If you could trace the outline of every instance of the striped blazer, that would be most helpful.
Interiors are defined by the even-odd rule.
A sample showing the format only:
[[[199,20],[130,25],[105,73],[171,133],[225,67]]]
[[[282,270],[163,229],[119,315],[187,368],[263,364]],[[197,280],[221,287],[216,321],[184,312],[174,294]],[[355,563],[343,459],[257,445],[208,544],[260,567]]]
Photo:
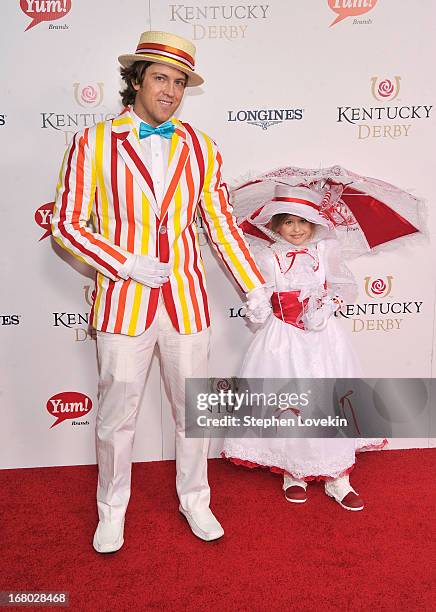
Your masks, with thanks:
[[[159,210],[150,173],[142,160],[140,142],[128,107],[117,118],[99,123],[76,134],[66,152],[60,173],[52,222],[52,232],[56,241],[73,255],[98,270],[90,319],[92,325],[98,330],[135,336],[140,334],[151,325],[155,315],[160,291],[162,291],[166,308],[175,328],[182,334],[194,333],[209,327],[210,321],[204,267],[200,250],[195,219],[199,210],[210,239],[220,257],[243,291],[248,291],[263,284],[263,279],[234,220],[227,190],[221,175],[221,156],[211,137],[173,118],[175,130],[171,140],[164,196]],[[122,280],[117,273],[126,260],[126,252],[138,254],[153,254],[163,262],[170,262],[172,271],[168,282],[160,289],[151,289],[130,279]]]

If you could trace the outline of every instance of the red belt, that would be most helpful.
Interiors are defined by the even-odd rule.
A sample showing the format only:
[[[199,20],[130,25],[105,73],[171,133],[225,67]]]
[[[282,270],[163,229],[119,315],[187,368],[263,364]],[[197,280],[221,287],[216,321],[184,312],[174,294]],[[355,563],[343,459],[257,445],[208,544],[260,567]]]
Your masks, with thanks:
[[[302,303],[298,299],[300,292],[298,291],[287,291],[283,292],[274,292],[271,297],[271,302],[274,316],[275,316],[286,323],[294,326],[300,329],[304,329],[304,325],[301,319],[304,307],[307,305],[308,299],[304,299]]]

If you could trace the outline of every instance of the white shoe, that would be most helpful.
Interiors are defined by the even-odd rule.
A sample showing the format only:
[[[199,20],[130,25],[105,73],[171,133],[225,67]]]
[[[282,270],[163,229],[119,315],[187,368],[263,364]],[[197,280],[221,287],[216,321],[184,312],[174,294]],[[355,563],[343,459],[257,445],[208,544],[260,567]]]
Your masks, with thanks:
[[[307,488],[307,484],[304,480],[300,479],[296,479],[289,475],[290,474],[285,474],[284,477],[283,489],[285,493],[285,499],[290,502],[295,503],[305,503],[307,500],[306,490]]]
[[[364,503],[362,499],[351,486],[350,484],[348,475],[342,477],[329,481],[325,481],[325,491],[328,496],[334,498],[341,507],[347,510],[354,511],[359,511],[364,509]]]
[[[179,510],[187,520],[192,532],[199,538],[206,541],[210,541],[218,539],[224,535],[224,531],[221,525],[215,517],[209,507],[206,508],[200,511],[190,512],[179,506]]]
[[[114,523],[99,521],[93,540],[93,546],[96,551],[100,553],[108,553],[117,551],[123,546],[124,540],[123,534],[124,530],[124,517],[122,521],[112,522]]]

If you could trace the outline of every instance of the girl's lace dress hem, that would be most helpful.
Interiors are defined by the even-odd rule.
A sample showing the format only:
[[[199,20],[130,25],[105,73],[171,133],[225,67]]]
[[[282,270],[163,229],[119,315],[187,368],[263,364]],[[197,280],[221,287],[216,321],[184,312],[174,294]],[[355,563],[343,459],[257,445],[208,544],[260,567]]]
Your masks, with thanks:
[[[224,449],[221,453],[221,457],[236,465],[243,466],[252,469],[258,468],[269,469],[272,473],[276,473],[284,475],[288,474],[294,478],[308,482],[311,481],[328,481],[350,474],[354,468],[355,462],[345,469],[333,470],[331,465],[324,470],[330,474],[322,474],[323,466],[313,466],[313,475],[308,475],[304,474],[296,468],[295,471],[290,471],[278,466],[267,464],[262,464],[261,459],[255,461],[229,456]],[[387,439],[381,440],[361,440],[362,446],[357,446],[355,453],[376,450],[382,450],[388,443]]]

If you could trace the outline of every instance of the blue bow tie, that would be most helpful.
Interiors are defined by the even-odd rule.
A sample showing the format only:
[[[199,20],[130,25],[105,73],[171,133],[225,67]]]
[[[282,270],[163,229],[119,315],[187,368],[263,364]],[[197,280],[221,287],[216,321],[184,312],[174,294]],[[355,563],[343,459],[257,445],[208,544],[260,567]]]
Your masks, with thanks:
[[[167,121],[161,125],[157,127],[153,127],[144,122],[140,122],[139,137],[141,139],[146,138],[151,135],[156,134],[162,137],[170,140],[174,132],[175,128],[174,124],[170,121]]]

